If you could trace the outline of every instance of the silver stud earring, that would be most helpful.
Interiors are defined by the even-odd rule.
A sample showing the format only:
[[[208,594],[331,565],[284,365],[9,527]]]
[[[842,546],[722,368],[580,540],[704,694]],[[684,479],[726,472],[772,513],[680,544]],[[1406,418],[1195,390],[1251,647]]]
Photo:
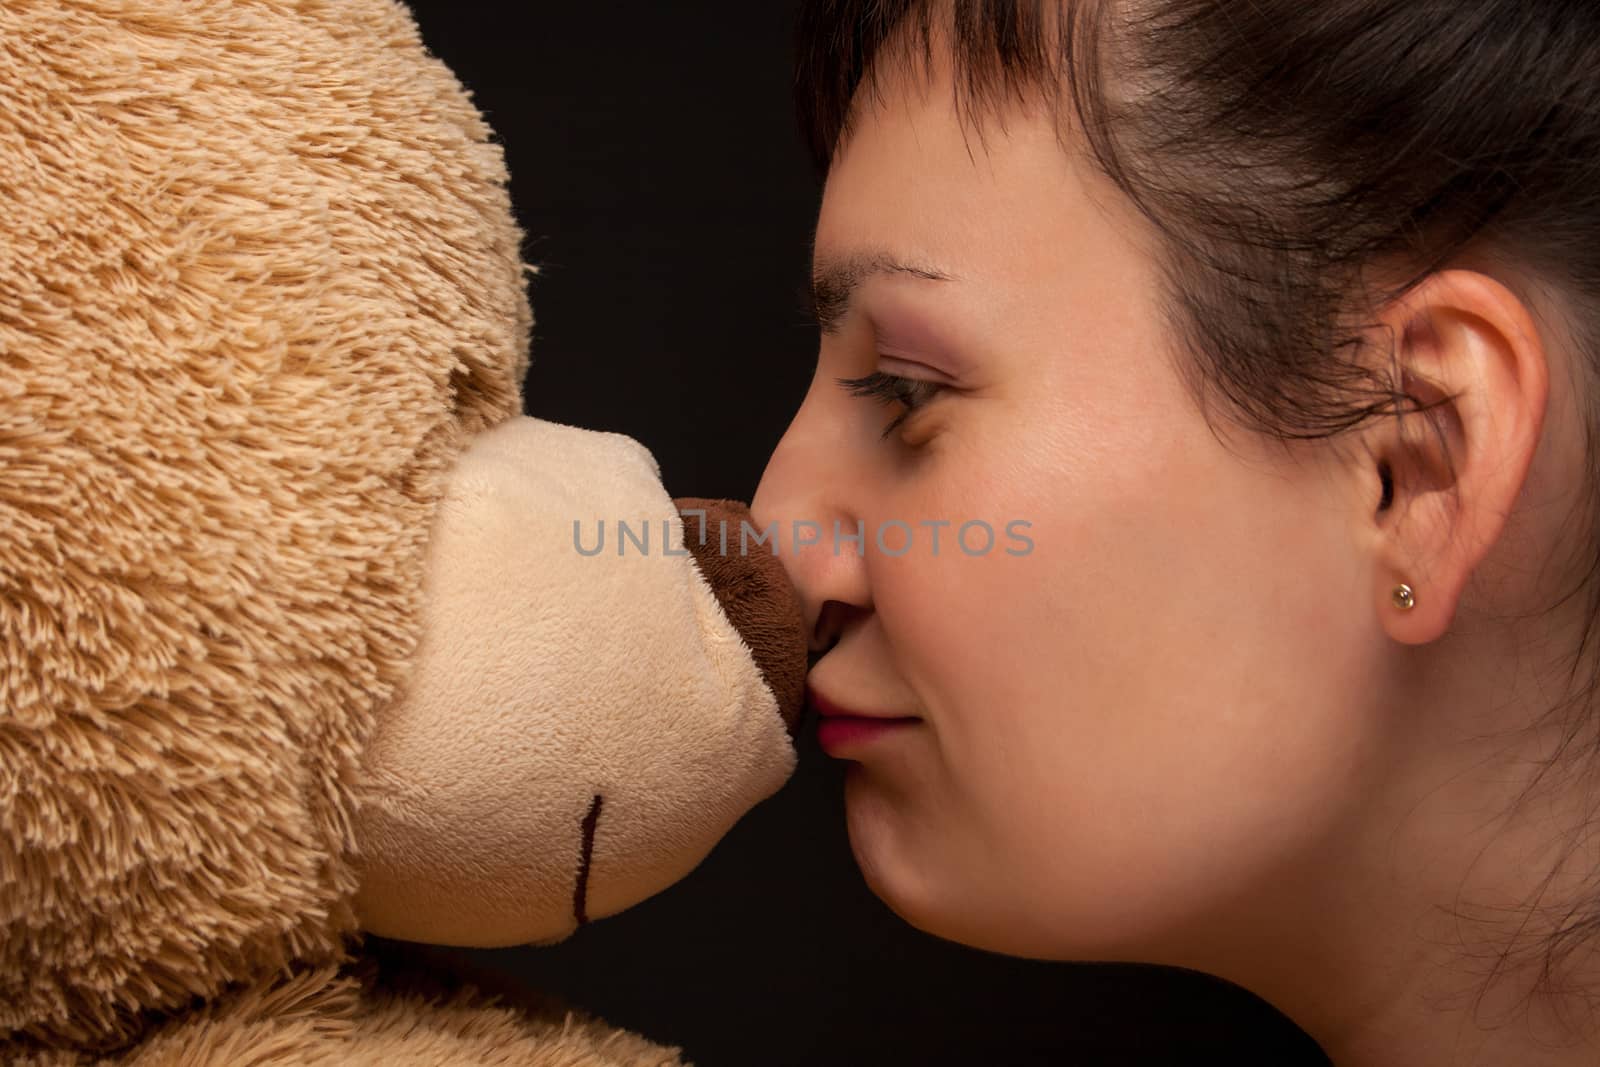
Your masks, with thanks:
[[[1395,606],[1402,610],[1411,610],[1415,605],[1415,599],[1414,592],[1409,585],[1403,583],[1396,586],[1392,592],[1392,600]]]

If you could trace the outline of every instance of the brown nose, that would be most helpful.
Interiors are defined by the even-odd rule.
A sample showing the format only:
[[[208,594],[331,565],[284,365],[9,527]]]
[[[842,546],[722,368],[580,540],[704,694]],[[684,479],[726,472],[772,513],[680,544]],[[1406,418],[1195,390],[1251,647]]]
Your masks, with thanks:
[[[803,606],[776,552],[776,535],[763,544],[756,543],[757,529],[746,504],[738,501],[695,498],[674,498],[678,511],[704,510],[704,524],[697,515],[684,515],[684,540],[724,612],[751,651],[791,736],[797,734],[807,664],[807,643]],[[741,523],[747,523],[749,532],[741,538]]]

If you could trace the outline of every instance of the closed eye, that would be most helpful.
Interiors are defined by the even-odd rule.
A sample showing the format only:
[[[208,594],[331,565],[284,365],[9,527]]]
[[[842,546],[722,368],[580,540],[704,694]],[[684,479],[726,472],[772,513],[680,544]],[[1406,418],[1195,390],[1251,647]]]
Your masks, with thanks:
[[[911,415],[926,404],[945,387],[939,383],[922,379],[915,379],[875,371],[865,376],[856,378],[837,378],[836,382],[854,396],[873,399],[885,404],[901,404],[904,409],[885,427],[880,439],[885,439]]]

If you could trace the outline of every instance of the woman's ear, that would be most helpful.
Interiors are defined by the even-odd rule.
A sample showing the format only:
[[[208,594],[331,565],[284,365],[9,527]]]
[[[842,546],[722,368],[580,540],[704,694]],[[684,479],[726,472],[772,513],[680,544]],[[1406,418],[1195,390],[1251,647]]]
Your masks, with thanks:
[[[1525,482],[1544,428],[1550,374],[1542,337],[1527,306],[1506,286],[1478,270],[1451,269],[1437,272],[1385,308],[1379,318],[1379,335],[1393,337],[1392,373],[1406,399],[1399,416],[1374,425],[1366,460],[1383,489],[1369,528],[1374,544],[1372,594],[1386,632],[1397,641],[1414,644],[1433,641],[1449,630],[1469,578],[1499,538]],[[1395,589],[1403,583],[1413,591],[1410,608],[1396,602]]]

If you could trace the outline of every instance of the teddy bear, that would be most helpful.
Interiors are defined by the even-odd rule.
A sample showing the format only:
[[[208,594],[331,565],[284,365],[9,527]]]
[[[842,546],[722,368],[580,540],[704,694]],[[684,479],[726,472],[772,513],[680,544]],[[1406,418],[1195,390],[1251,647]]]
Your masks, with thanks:
[[[653,456],[633,439],[523,415],[532,312],[501,149],[464,87],[424,46],[407,8],[390,0],[6,0],[0,25],[0,543],[0,1062],[36,1064],[672,1064],[683,1054],[551,1000],[495,997],[427,974],[409,984],[373,951],[374,943],[496,946],[557,941],[674,883],[791,774],[806,655],[802,610],[774,555],[727,549],[749,517],[738,502],[669,498]]]

